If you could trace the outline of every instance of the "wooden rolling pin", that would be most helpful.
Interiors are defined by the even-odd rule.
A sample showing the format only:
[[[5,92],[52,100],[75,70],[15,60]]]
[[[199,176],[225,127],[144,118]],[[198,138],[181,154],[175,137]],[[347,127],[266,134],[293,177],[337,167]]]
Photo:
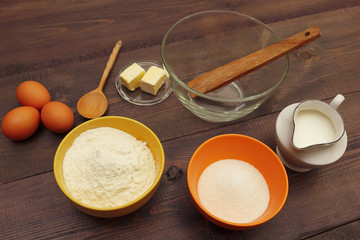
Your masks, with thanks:
[[[188,86],[202,93],[207,93],[222,87],[251,72],[287,54],[312,41],[322,36],[320,30],[317,26],[313,26],[288,38],[257,51],[251,54],[231,62],[217,68],[201,75],[195,78],[187,84]],[[195,98],[195,95],[191,96]]]

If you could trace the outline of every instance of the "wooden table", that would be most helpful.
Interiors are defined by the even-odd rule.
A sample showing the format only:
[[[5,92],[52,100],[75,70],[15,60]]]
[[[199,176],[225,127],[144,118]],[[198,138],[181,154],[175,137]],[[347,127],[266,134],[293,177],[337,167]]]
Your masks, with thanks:
[[[125,42],[104,89],[110,105],[105,115],[123,116],[135,119],[145,124],[155,132],[162,142],[166,157],[165,169],[159,188],[151,200],[135,213],[117,219],[102,219],[89,216],[77,210],[64,196],[55,182],[52,165],[56,148],[66,134],[53,134],[42,125],[30,139],[16,143],[0,135],[0,239],[223,239],[360,239],[360,129],[359,124],[360,78],[360,2],[356,0],[339,1],[323,0],[310,0],[200,1],[188,0],[118,1],[114,0],[76,1],[23,1],[15,0],[0,2],[0,90],[1,118],[10,110],[19,106],[15,95],[16,87],[22,82],[28,80],[39,81],[48,88],[53,100],[61,101],[70,106],[75,114],[75,126],[87,121],[76,112],[76,103],[82,95],[96,87],[115,42],[120,39]],[[183,107],[173,94],[161,104],[145,107],[133,105],[121,99],[114,86],[115,77],[121,67],[136,60],[149,59],[160,61],[160,43],[165,32],[175,21],[191,13],[214,9],[221,9],[238,11],[259,19],[270,26],[284,38],[314,25],[319,25],[323,37],[290,54],[290,70],[285,80],[268,101],[248,117],[233,122],[218,124],[206,122],[196,117]],[[207,139],[220,134],[235,133],[247,135],[259,139],[275,151],[274,126],[279,112],[288,105],[306,99],[320,99],[328,102],[339,92],[347,98],[339,110],[343,117],[348,135],[347,151],[339,161],[327,167],[303,173],[287,170],[289,181],[289,193],[286,203],[278,215],[266,224],[251,230],[243,231],[231,231],[220,228],[207,221],[196,209],[190,198],[186,178],[188,162],[196,148]],[[172,165],[182,169],[183,174],[173,179],[168,178],[167,171]]]

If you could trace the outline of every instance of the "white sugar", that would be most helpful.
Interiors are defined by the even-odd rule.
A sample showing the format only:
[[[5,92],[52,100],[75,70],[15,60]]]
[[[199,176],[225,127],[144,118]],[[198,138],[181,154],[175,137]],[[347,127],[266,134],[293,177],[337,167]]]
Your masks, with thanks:
[[[203,206],[211,213],[217,217],[230,222],[239,223],[248,223],[258,218],[264,213],[268,206],[270,198],[268,186],[263,176],[255,167],[248,163],[243,161],[232,159],[227,159],[215,162],[206,168],[200,177],[198,184],[198,195]]]

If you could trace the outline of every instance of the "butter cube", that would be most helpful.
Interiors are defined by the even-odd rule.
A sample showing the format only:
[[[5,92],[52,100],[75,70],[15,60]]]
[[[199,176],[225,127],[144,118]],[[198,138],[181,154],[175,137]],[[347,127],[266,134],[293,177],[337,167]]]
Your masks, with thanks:
[[[143,76],[144,76],[145,72],[145,71],[142,67],[135,63],[133,63],[133,64],[124,70],[120,75],[120,77],[122,84],[126,86],[130,91],[134,91],[136,88],[140,86],[140,81]]]
[[[142,90],[153,95],[156,95],[158,91],[163,84],[165,79],[166,79],[166,75],[164,70],[156,66],[151,66],[146,73],[142,78],[140,82],[140,86]]]

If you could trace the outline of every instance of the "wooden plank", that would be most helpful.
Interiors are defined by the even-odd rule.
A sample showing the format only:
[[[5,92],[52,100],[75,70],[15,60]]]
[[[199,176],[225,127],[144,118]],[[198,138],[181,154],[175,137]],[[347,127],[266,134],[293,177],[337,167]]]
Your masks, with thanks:
[[[330,3],[323,0],[293,2],[289,4],[287,0],[276,1],[276,5],[270,1],[252,1],[247,3],[228,1],[210,1],[200,2],[175,0],[170,3],[163,0],[159,0],[151,4],[151,10],[147,9],[147,5],[124,1],[119,2],[114,0],[85,2],[63,1],[59,2],[33,1],[10,1],[2,2],[0,18],[0,42],[2,57],[0,61],[0,77],[57,66],[64,64],[69,64],[80,61],[88,61],[109,55],[114,44],[120,37],[126,44],[122,50],[126,51],[159,45],[164,34],[172,23],[192,12],[217,9],[224,9],[238,11],[255,17],[267,23],[279,22],[288,19],[298,18],[304,15],[311,15],[360,5],[357,0],[340,1]],[[286,35],[281,36],[289,36],[295,33],[291,31]],[[304,28],[302,23],[299,28]]]
[[[325,239],[329,240],[344,239],[360,239],[360,220],[358,220],[338,227],[312,237],[307,238],[305,239],[314,240],[318,240]]]

